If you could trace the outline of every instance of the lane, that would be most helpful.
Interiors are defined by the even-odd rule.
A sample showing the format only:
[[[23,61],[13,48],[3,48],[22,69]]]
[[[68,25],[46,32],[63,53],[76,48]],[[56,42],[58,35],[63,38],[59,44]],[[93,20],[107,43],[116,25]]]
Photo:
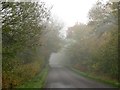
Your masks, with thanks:
[[[100,83],[90,79],[86,78],[75,73],[67,68],[64,67],[59,65],[52,65],[48,75],[46,84],[45,88],[111,88],[110,86]]]

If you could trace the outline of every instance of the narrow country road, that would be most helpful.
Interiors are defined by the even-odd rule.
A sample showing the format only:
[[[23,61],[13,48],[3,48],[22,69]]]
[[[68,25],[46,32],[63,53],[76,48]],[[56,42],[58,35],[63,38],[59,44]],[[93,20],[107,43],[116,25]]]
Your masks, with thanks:
[[[90,79],[84,77],[79,75],[68,69],[62,66],[58,65],[52,65],[48,75],[46,84],[45,88],[110,88],[110,86],[100,83]]]

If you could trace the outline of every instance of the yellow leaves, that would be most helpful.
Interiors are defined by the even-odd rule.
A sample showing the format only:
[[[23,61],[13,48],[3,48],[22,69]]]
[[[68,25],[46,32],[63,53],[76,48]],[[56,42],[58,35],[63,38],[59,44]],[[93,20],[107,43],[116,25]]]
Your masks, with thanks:
[[[18,72],[23,74],[21,74],[23,78],[23,76],[24,76],[28,79],[35,76],[39,71],[40,69],[41,64],[43,63],[38,60],[35,60],[34,62],[22,65],[19,67],[17,67],[19,68],[15,70],[20,71]]]
[[[74,67],[79,70],[84,72],[88,70],[87,69],[86,66],[83,65],[79,63],[74,66]]]
[[[35,61],[27,64],[21,65],[20,65],[12,70],[14,71],[12,72],[3,72],[3,78],[2,76],[3,80],[3,87],[8,87],[9,88],[10,87],[10,83],[12,83],[13,86],[16,86],[22,84],[22,83],[27,81],[28,80],[32,79],[35,75],[41,71],[43,63],[44,63],[43,60],[33,60]]]

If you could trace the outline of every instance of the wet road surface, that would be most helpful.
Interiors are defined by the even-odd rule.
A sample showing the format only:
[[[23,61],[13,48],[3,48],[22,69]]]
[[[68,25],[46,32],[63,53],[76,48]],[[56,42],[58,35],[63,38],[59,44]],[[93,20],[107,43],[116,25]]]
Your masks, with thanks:
[[[45,88],[111,88],[110,86],[106,85],[90,79],[84,77],[79,75],[72,71],[67,68],[64,67],[59,65],[52,65],[49,72],[47,79]]]

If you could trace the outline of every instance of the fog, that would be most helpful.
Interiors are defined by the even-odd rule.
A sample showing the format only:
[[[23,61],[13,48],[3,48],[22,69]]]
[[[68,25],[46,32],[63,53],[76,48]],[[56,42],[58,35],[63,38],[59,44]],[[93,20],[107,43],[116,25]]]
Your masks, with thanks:
[[[39,0],[39,2],[11,2],[2,2],[1,16],[2,26],[1,36],[2,36],[1,40],[2,42],[0,46],[2,47],[0,50],[2,53],[2,65],[0,66],[2,69],[2,74],[0,74],[2,81],[2,87],[10,89],[15,88],[110,88],[114,86],[116,87],[120,86],[120,84],[118,81],[119,74],[118,59],[118,36],[119,34],[118,29],[120,25],[118,21],[119,13],[119,3],[115,2],[111,2],[110,0]],[[91,80],[87,78],[91,78]]]
[[[56,64],[60,64],[60,61],[62,58],[63,57],[61,53],[57,52],[59,53],[53,53],[50,55],[49,64],[52,65]]]

